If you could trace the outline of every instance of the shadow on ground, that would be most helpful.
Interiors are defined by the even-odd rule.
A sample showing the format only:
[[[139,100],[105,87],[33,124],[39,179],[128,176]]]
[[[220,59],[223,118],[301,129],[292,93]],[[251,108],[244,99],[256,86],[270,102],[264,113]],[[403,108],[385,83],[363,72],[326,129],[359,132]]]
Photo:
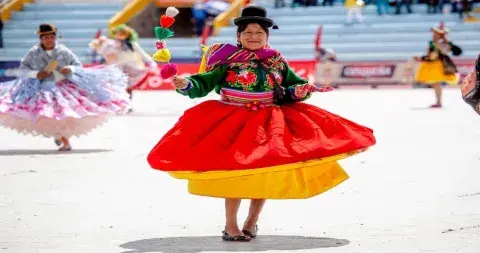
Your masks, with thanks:
[[[149,112],[133,112],[126,114],[121,115],[117,115],[117,117],[178,117],[182,116],[183,112],[183,111],[181,112],[157,112],[153,113]]]
[[[122,253],[147,253],[151,252],[174,253],[195,253],[220,251],[233,252],[257,252],[273,250],[281,250],[288,251],[313,249],[339,247],[347,245],[351,242],[345,239],[324,238],[316,237],[290,236],[264,235],[249,242],[223,242],[220,236],[184,237],[174,237],[147,239],[129,242],[119,246],[127,250]]]
[[[76,154],[80,154],[99,153],[110,152],[113,150],[105,149],[74,149],[71,151],[64,151],[62,152],[54,149],[50,150],[41,149],[35,150],[26,150],[28,149],[23,150],[15,149],[11,149],[7,150],[0,150],[0,156],[18,156],[39,155],[63,155]]]

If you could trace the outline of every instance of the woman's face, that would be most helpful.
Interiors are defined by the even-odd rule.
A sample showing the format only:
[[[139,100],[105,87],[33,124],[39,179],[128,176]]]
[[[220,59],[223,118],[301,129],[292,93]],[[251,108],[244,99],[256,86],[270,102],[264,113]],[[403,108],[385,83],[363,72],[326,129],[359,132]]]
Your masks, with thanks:
[[[54,34],[46,34],[41,36],[40,39],[42,45],[45,50],[50,50],[54,48],[56,40],[56,35]]]
[[[248,24],[245,30],[237,35],[238,39],[240,42],[243,48],[253,51],[261,49],[266,46],[268,38],[267,34],[262,28],[259,24],[253,23],[249,24]]]
[[[441,39],[442,38],[443,38],[442,34],[441,34],[437,32],[433,32],[433,41],[437,41]]]
[[[119,31],[115,34],[115,38],[119,40],[126,40],[128,37],[128,33],[124,31]]]

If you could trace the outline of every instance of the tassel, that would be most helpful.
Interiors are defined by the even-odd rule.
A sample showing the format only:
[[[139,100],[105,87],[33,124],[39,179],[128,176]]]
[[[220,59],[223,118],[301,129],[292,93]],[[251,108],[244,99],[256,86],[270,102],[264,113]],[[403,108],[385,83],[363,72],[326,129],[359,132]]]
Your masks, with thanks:
[[[160,50],[159,50],[153,55],[153,59],[158,62],[169,62],[171,58],[171,55],[169,49],[165,48]]]
[[[164,40],[166,39],[174,36],[174,33],[168,29],[161,27],[155,27],[154,30],[156,36],[158,40]]]
[[[170,64],[167,64],[161,69],[160,74],[163,79],[167,79],[176,75],[178,70],[177,71],[177,66],[178,65],[169,63]]]
[[[163,41],[158,41],[156,42],[156,46],[157,50],[161,50],[162,49],[167,48],[167,46],[166,41],[162,40]]]
[[[166,13],[165,15],[169,17],[173,18],[179,14],[179,10],[177,8],[173,7],[169,7],[166,9]]]
[[[164,15],[162,15],[160,21],[160,23],[161,27],[165,28],[169,28],[170,27],[174,24],[175,20],[174,18]]]

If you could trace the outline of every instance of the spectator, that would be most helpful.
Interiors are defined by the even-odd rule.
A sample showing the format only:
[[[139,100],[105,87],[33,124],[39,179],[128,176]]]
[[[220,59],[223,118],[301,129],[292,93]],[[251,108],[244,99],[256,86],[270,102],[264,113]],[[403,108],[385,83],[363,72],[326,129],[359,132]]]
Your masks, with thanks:
[[[465,13],[469,19],[470,18],[472,17],[471,10],[472,12],[472,0],[461,0],[459,1],[460,5],[458,9],[459,13],[459,16],[462,20]]]
[[[377,13],[381,16],[383,13],[382,14],[382,9],[384,9],[386,14],[390,13],[390,6],[388,0],[376,0]]]
[[[346,25],[350,25],[354,22],[353,21],[354,16],[356,20],[359,23],[363,23],[362,8],[364,6],[364,2],[361,0],[345,0],[345,8],[347,13],[346,16]]]
[[[328,6],[326,5],[330,6],[333,6],[334,2],[334,0],[323,0],[322,2],[322,6]]]
[[[193,21],[195,25],[195,34],[200,37],[202,33],[207,21],[213,19],[221,13],[227,10],[230,4],[224,0],[204,0],[203,2],[195,5],[192,10]]]
[[[304,6],[304,0],[293,0],[291,3],[291,8],[294,8],[300,6]]]
[[[192,22],[194,23],[194,32],[197,36],[201,36],[202,32],[206,22],[207,14],[205,10],[203,8],[203,3],[197,3],[199,4],[195,4],[192,8],[192,14],[193,18]]]
[[[281,8],[286,7],[286,5],[285,0],[275,0],[275,8]]]
[[[436,14],[438,10],[439,6],[439,0],[427,0],[427,14]]]
[[[411,8],[412,0],[395,0],[396,9],[396,13],[394,14],[399,15],[401,12],[401,8],[404,4],[405,5],[408,13],[411,14],[412,12]]]
[[[298,6],[302,6],[306,7],[311,6],[317,6],[318,4],[318,0],[293,0],[291,4],[292,9],[293,8]]]

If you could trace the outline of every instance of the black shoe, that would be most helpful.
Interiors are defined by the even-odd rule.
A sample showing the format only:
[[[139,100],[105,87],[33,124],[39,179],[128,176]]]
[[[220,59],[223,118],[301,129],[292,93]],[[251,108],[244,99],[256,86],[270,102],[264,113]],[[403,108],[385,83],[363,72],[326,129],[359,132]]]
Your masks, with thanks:
[[[233,236],[229,235],[226,231],[222,231],[223,235],[222,234],[222,239],[225,241],[233,241],[244,242],[248,242],[252,239],[248,236],[244,235]]]
[[[258,226],[256,224],[253,232],[251,232],[247,230],[243,229],[242,232],[243,233],[247,236],[253,239],[257,237],[258,230]]]

